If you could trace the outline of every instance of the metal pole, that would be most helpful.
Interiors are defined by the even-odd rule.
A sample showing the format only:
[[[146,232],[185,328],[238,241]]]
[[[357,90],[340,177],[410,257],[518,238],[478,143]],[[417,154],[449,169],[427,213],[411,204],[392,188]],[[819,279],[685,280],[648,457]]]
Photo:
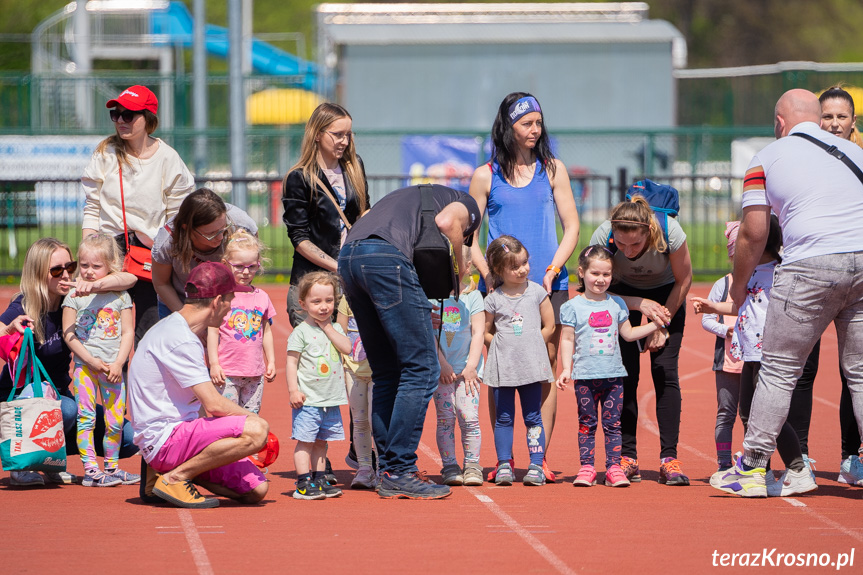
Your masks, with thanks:
[[[205,132],[207,128],[208,118],[207,67],[207,58],[205,40],[205,25],[206,17],[204,0],[194,0],[193,71],[193,125],[196,132],[194,150],[194,169],[197,176],[202,176],[207,170],[207,137]]]
[[[229,103],[231,170],[233,178],[244,178],[246,174],[245,125],[246,119],[245,114],[243,64],[243,17],[242,0],[228,0],[229,40]],[[244,210],[247,210],[246,182],[233,182],[230,202]]]
[[[92,98],[90,90],[92,63],[90,46],[91,41],[89,16],[86,11],[86,1],[79,0],[74,14],[75,72],[77,78],[75,82],[76,102],[76,113],[81,129],[92,129],[94,125]]]

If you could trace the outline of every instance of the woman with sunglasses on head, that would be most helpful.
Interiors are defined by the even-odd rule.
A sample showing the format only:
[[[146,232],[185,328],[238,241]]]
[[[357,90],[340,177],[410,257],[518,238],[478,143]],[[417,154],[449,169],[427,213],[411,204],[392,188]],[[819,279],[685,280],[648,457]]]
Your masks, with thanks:
[[[292,266],[287,309],[292,326],[298,325],[307,317],[298,302],[296,286],[304,275],[313,271],[337,272],[337,260],[343,239],[350,227],[369,207],[366,177],[362,161],[356,153],[351,116],[343,107],[332,103],[323,103],[314,110],[306,125],[299,160],[284,178],[282,200],[284,208],[283,220],[295,251]]]
[[[219,195],[207,188],[199,188],[187,196],[181,204],[176,216],[159,229],[152,246],[152,269],[153,285],[159,297],[158,314],[161,319],[182,308],[185,301],[185,286],[192,269],[204,262],[219,262],[223,258],[225,246],[230,235],[238,229],[245,229],[256,237],[258,230],[257,225],[245,211],[233,205],[225,203]]]
[[[31,245],[26,254],[22,271],[19,292],[0,316],[0,335],[9,335],[15,332],[23,333],[26,327],[30,327],[34,336],[37,356],[43,364],[50,378],[60,393],[61,406],[67,449],[70,454],[77,454],[76,424],[77,406],[74,391],[70,389],[72,355],[62,335],[62,301],[73,287],[80,296],[92,294],[127,290],[135,284],[136,278],[131,273],[119,272],[89,283],[81,278],[72,280],[77,266],[67,245],[54,238],[41,238]],[[10,483],[16,486],[41,486],[47,481],[60,484],[77,482],[77,477],[67,473],[46,473],[44,478],[39,473],[28,471],[11,472]],[[125,421],[123,431],[119,457],[124,458],[136,454],[138,450],[132,442],[131,425]],[[13,383],[9,369],[4,368],[0,374],[0,397],[4,402],[11,392]],[[104,432],[104,416],[100,405],[96,414],[95,446],[100,456]]]
[[[106,104],[115,127],[115,134],[100,142],[82,177],[82,184],[86,197],[82,227],[84,237],[98,231],[115,236],[124,254],[126,247],[125,230],[128,229],[130,245],[151,248],[157,232],[168,220],[175,216],[182,200],[194,189],[194,178],[176,151],[161,140],[152,136],[158,125],[158,99],[146,86],[131,86]],[[136,344],[150,327],[158,321],[156,293],[151,282],[139,281],[129,293],[135,303]]]

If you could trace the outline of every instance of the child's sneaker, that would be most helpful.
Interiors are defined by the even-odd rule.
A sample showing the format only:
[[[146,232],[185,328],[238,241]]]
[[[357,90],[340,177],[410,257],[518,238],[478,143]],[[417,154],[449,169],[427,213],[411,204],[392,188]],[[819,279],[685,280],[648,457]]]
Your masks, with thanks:
[[[622,456],[620,465],[627,478],[633,483],[641,481],[641,476],[637,459]]]
[[[795,471],[790,469],[786,469],[777,481],[771,472],[765,475],[765,482],[768,496],[775,497],[786,497],[807,492],[812,491],[817,489],[817,485],[813,479],[809,470],[804,467],[801,471]]]
[[[863,461],[860,456],[851,455],[842,462],[840,469],[839,482],[851,485],[863,486]]]
[[[596,485],[596,480],[597,474],[593,465],[582,465],[576,477],[573,481],[573,485],[587,487]]]
[[[556,477],[554,473],[547,464],[547,460],[544,456],[542,463],[542,470],[546,480],[549,482],[553,483],[556,481]]]
[[[374,489],[377,484],[377,478],[374,470],[370,467],[360,467],[357,471],[351,484],[351,489]]]
[[[323,477],[323,481],[329,485],[335,485],[339,482],[334,474],[332,466],[330,460],[326,457],[325,464],[325,473]]]
[[[463,476],[463,486],[479,486],[483,485],[483,481],[482,470],[478,463],[466,463],[464,467]]]
[[[803,454],[803,459],[804,465],[807,469],[812,477],[812,481],[815,482],[816,479],[815,474],[816,468],[815,466],[816,460],[809,458],[808,454]]]
[[[293,493],[292,497],[295,499],[304,500],[317,500],[324,499],[327,497],[322,488],[311,479],[303,479],[296,482],[296,488]]]
[[[742,470],[742,463],[740,458],[730,470],[721,473],[717,472],[710,480],[711,486],[721,491],[728,493],[745,497],[767,497],[766,479],[765,478],[766,472],[765,468],[756,468],[748,471]]]
[[[138,484],[141,479],[140,475],[130,473],[118,468],[114,471],[108,472],[110,475],[119,479],[123,485],[127,485]]]
[[[612,487],[626,487],[630,486],[630,482],[627,478],[620,465],[616,464],[612,464],[606,471],[605,478],[605,485]]]
[[[686,486],[690,485],[689,478],[681,472],[680,461],[671,457],[661,459],[659,483],[674,486]]]
[[[495,482],[497,470],[497,466],[491,470],[488,474],[487,477],[487,481],[491,482]],[[509,459],[510,468],[514,468],[514,459],[510,458],[512,459]]]
[[[321,490],[322,490],[326,498],[333,498],[340,497],[343,493],[341,489],[333,485],[328,484],[325,481],[320,483]]]
[[[121,479],[112,475],[109,475],[99,470],[91,472],[87,471],[81,485],[87,487],[109,487],[119,485],[122,483]]]
[[[546,477],[543,471],[543,467],[535,464],[530,464],[527,472],[522,481],[525,486],[537,486],[544,485],[546,481]]]
[[[443,467],[441,471],[442,479],[443,484],[450,486],[456,486],[463,485],[464,479],[461,469],[457,464],[451,464]]]
[[[503,462],[499,463],[495,471],[494,480],[494,484],[501,486],[510,486],[514,480],[514,476],[510,462]]]

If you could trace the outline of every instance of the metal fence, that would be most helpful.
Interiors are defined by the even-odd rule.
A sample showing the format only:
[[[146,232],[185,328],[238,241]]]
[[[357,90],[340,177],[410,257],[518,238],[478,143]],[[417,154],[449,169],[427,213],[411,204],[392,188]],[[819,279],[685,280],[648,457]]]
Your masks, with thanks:
[[[0,280],[10,284],[17,283],[26,250],[36,239],[51,236],[66,242],[75,250],[80,239],[84,198],[78,179],[47,180],[0,180],[0,231],[0,266]],[[651,175],[654,180],[672,184],[681,191],[680,222],[686,232],[696,274],[711,276],[727,272],[728,262],[724,247],[724,221],[735,218],[738,201],[734,201],[734,192],[741,184],[740,180],[726,175],[700,176]],[[197,185],[212,188],[230,202],[231,185],[239,182],[246,183],[249,202],[247,211],[259,226],[259,235],[268,248],[267,280],[285,281],[290,270],[293,253],[282,219],[281,178],[277,176],[241,179],[213,178],[199,180]],[[570,178],[581,221],[579,248],[586,246],[594,229],[606,218],[611,207],[621,200],[626,188],[634,179],[624,169],[614,177],[602,175],[585,175]],[[368,180],[372,203],[391,191],[412,183],[408,175],[370,176]],[[463,181],[437,180],[445,185],[460,186]],[[570,261],[570,269],[574,270],[575,256]]]

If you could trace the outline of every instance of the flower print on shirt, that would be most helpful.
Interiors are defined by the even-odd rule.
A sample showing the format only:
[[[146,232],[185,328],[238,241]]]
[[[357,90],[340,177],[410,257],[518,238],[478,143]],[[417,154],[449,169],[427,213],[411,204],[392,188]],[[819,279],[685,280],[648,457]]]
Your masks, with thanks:
[[[593,330],[591,337],[589,352],[590,355],[609,355],[614,354],[617,340],[617,331],[614,320],[608,310],[590,313],[588,324]]]

